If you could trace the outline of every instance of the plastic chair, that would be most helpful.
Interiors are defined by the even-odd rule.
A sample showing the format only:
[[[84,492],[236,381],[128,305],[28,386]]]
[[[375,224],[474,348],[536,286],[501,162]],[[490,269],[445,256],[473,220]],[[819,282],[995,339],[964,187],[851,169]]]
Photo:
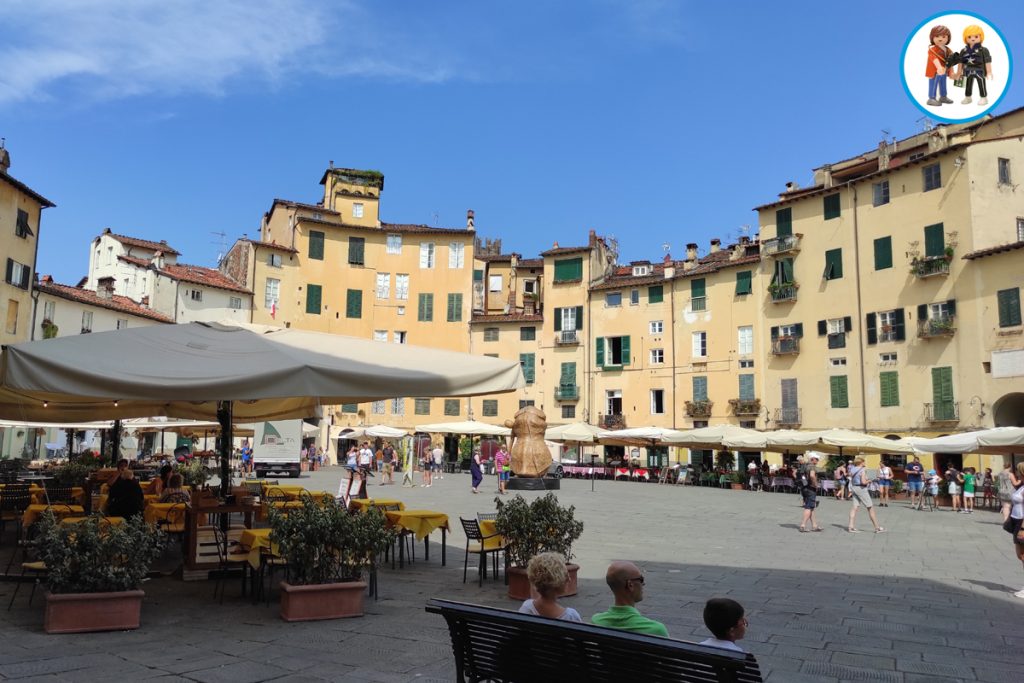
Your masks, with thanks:
[[[487,554],[492,555],[495,577],[498,577],[497,560],[497,555],[505,549],[503,545],[488,549],[486,545],[486,541],[493,538],[499,538],[500,534],[483,535],[476,519],[459,518],[467,538],[464,565],[464,583],[466,582],[468,573],[468,559],[471,553],[479,555],[478,578],[478,585],[482,587],[482,581],[486,573]]]

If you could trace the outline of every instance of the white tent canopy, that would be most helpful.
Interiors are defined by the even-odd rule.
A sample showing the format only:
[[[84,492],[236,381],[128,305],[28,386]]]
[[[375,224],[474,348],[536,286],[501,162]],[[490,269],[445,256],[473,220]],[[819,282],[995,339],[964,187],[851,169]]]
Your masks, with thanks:
[[[396,439],[406,436],[407,432],[403,430],[383,425],[373,425],[375,426],[346,428],[339,426],[330,427],[330,435],[332,440],[337,438],[358,439],[366,437],[372,438]]]
[[[712,426],[683,431],[676,435],[670,435],[664,439],[665,443],[692,449],[707,449],[728,448],[725,442],[730,439],[739,439],[760,437],[761,433],[754,430],[726,424]],[[757,447],[752,450],[759,450]]]
[[[470,420],[470,421],[416,425],[416,432],[472,435],[511,436],[511,429],[486,423]]]
[[[75,423],[36,422],[30,421],[7,420],[0,420],[0,428],[24,428],[53,429],[82,431],[110,429],[113,425],[113,421],[103,421]]]
[[[600,428],[584,422],[576,422],[574,423],[554,426],[547,429],[545,433],[545,439],[549,441],[560,442],[583,443],[594,443],[599,441],[601,435],[606,432]]]
[[[891,440],[845,429],[832,429],[819,431],[782,430],[758,432],[749,429],[747,434],[732,434],[722,439],[722,447],[738,450],[754,450],[799,453],[811,450],[833,454],[841,452],[850,454],[859,453],[907,453],[911,452],[910,445],[904,440]]]
[[[648,441],[654,443],[666,443],[673,438],[678,438],[683,435],[683,431],[659,427],[638,427],[632,428],[602,432],[601,438],[611,440],[635,441],[639,440]]]
[[[198,419],[216,419],[218,402],[232,400],[234,418],[239,422],[314,416],[320,406],[388,399],[403,396],[468,396],[507,392],[525,385],[519,363],[495,358],[304,331],[230,322],[226,323],[195,323],[135,328],[16,344],[5,347],[0,364],[0,418],[15,420],[77,421],[162,415]]]
[[[1024,453],[1024,427],[997,427],[973,432],[958,433],[931,439],[909,437],[905,440],[911,444],[916,453],[961,454],[965,453],[998,454]]]

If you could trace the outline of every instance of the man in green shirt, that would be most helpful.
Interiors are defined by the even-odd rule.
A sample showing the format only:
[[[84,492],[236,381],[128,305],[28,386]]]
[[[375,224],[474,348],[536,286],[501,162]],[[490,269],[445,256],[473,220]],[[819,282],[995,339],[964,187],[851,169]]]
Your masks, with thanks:
[[[667,629],[663,623],[645,617],[636,609],[635,604],[642,601],[645,578],[642,572],[634,563],[625,561],[615,561],[609,567],[606,574],[606,581],[612,591],[616,601],[608,611],[596,614],[592,618],[592,622],[596,625],[650,635],[669,637]]]

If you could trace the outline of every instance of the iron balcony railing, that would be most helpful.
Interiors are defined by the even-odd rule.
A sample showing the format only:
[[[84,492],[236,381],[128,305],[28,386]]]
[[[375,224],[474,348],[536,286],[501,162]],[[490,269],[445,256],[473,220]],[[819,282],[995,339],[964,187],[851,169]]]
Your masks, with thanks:
[[[561,384],[556,386],[555,391],[555,399],[559,401],[575,401],[579,399],[579,387],[574,384]]]
[[[793,234],[774,238],[761,242],[761,253],[764,255],[770,255],[781,254],[799,251],[801,234]]]
[[[713,402],[709,400],[701,400],[699,401],[685,401],[685,407],[686,413],[689,417],[700,418],[706,418],[711,416],[712,412]]]
[[[792,355],[799,354],[799,337],[779,337],[772,340],[772,354],[777,355]]]
[[[799,426],[801,423],[801,408],[784,408],[775,409],[775,421],[778,426]]]
[[[557,345],[576,345],[580,343],[579,336],[579,332],[576,330],[563,330],[557,333],[556,332],[555,343]]]
[[[769,289],[773,303],[777,303],[795,301],[797,298],[798,285],[794,282],[771,286],[773,287]]]
[[[729,400],[730,406],[732,407],[734,415],[740,416],[757,415],[761,413],[761,403],[759,399],[744,399],[738,398]]]
[[[924,403],[925,420],[928,422],[959,422],[959,406],[957,402],[949,401],[934,403]]]
[[[955,316],[951,315],[946,315],[935,318],[922,319],[918,320],[918,338],[952,337],[956,331],[955,322]]]
[[[603,429],[612,430],[622,429],[626,428],[626,422],[624,416],[620,414],[613,415],[609,415],[601,416],[599,421],[600,425]]]
[[[948,275],[950,268],[950,261],[944,256],[926,257],[915,262],[913,266],[913,271],[916,276],[920,278],[924,278],[937,275]]]

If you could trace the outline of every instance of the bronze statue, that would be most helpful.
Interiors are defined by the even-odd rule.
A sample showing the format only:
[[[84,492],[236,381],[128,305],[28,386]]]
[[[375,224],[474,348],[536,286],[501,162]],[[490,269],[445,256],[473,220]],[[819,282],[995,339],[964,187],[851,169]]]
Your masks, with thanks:
[[[547,473],[552,461],[551,455],[544,439],[546,428],[546,417],[543,411],[534,406],[527,406],[517,411],[512,420],[506,420],[505,426],[511,429],[514,441],[511,452],[511,467],[518,477],[534,478],[541,477]]]

